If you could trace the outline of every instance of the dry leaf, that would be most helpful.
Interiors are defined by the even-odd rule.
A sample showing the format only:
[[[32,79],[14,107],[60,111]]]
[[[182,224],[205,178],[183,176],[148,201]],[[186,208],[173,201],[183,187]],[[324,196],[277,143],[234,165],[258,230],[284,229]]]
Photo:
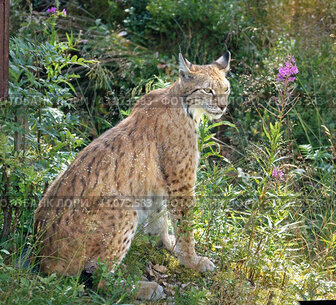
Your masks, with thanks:
[[[164,273],[168,271],[168,268],[164,266],[157,264],[152,267],[157,271],[161,273]]]

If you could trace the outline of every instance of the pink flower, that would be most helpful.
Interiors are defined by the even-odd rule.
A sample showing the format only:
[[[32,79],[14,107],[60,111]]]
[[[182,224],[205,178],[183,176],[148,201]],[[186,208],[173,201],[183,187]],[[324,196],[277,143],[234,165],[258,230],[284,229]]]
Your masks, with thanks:
[[[276,81],[280,82],[284,82],[287,81],[292,82],[295,80],[295,76],[299,71],[296,64],[295,58],[292,56],[285,62],[284,66],[280,67],[278,71],[278,75],[277,76]]]
[[[273,169],[272,173],[272,177],[278,179],[282,180],[284,177],[284,173],[277,167]]]
[[[57,8],[56,7],[52,7],[48,9],[47,8],[46,13],[51,14],[53,14],[57,12]]]
[[[63,8],[62,13],[65,18],[67,15],[67,13],[65,9],[64,10]]]

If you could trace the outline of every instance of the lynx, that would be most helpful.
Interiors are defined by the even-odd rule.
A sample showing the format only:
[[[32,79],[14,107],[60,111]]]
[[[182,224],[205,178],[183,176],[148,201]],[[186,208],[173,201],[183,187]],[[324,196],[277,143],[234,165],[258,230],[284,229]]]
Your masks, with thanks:
[[[225,75],[229,69],[231,55],[228,51],[210,65],[193,65],[179,53],[179,79],[168,88],[151,91],[138,101],[128,117],[96,139],[82,151],[78,155],[65,172],[61,173],[48,189],[35,212],[35,228],[41,244],[40,257],[41,271],[75,276],[83,270],[95,269],[98,257],[105,262],[111,270],[122,261],[130,246],[133,237],[139,224],[146,223],[145,229],[147,233],[159,235],[164,246],[175,254],[181,264],[199,271],[212,271],[216,266],[206,257],[198,256],[195,251],[195,243],[192,225],[191,209],[195,203],[194,190],[199,156],[198,145],[198,126],[203,113],[214,119],[220,118],[226,109],[231,86]],[[169,215],[173,226],[175,236],[168,234],[168,219]]]

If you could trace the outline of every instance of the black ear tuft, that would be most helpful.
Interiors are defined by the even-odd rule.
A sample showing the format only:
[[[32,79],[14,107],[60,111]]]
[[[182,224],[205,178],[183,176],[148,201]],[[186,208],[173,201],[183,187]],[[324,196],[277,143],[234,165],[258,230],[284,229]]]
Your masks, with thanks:
[[[180,52],[179,55],[179,68],[180,76],[185,79],[188,80],[190,80],[194,78],[192,74],[193,74],[190,69],[191,69],[192,65],[187,59],[186,60]]]
[[[226,72],[230,69],[231,53],[229,51],[225,51],[227,52],[211,64],[215,64],[219,69],[224,70],[224,72]]]

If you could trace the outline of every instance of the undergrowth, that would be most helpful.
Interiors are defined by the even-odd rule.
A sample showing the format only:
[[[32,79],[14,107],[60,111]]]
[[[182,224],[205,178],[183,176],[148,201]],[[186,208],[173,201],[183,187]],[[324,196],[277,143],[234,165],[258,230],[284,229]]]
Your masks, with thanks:
[[[135,302],[136,282],[143,277],[157,281],[165,288],[168,297],[164,300],[145,304],[296,304],[297,300],[336,299],[335,259],[336,255],[335,214],[336,174],[335,99],[335,58],[335,3],[323,0],[321,6],[311,0],[295,2],[267,0],[252,2],[239,0],[221,1],[153,1],[100,1],[55,1],[59,13],[52,15],[45,12],[49,4],[44,1],[12,1],[10,55],[10,100],[1,102],[0,151],[1,238],[0,253],[0,299],[3,304],[121,304]],[[180,49],[191,61],[202,64],[217,57],[227,45],[233,56],[232,69],[229,74],[232,90],[228,115],[221,122],[212,122],[203,117],[199,132],[200,165],[197,174],[195,220],[195,235],[198,253],[211,257],[217,267],[214,273],[201,274],[180,266],[174,256],[157,245],[157,239],[138,233],[123,263],[111,275],[101,261],[99,271],[89,280],[80,275],[73,277],[40,274],[37,262],[26,260],[34,250],[33,213],[39,200],[50,183],[73,159],[85,145],[128,115],[132,107],[140,97],[151,90],[168,86],[178,76],[177,53]],[[277,70],[289,54],[295,56],[299,70],[294,84],[275,81]],[[107,283],[103,290],[97,286],[102,279]],[[66,7],[67,16],[60,12]]]

